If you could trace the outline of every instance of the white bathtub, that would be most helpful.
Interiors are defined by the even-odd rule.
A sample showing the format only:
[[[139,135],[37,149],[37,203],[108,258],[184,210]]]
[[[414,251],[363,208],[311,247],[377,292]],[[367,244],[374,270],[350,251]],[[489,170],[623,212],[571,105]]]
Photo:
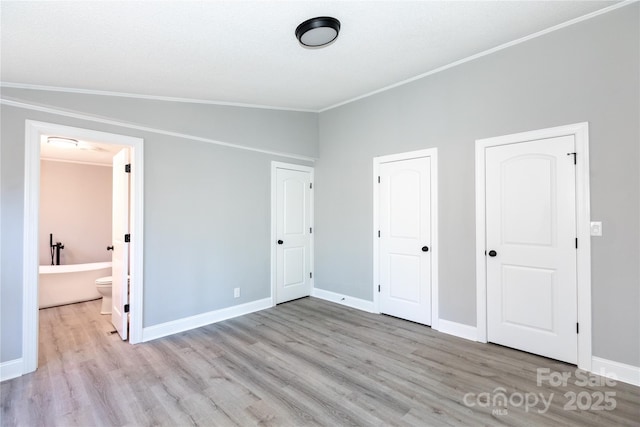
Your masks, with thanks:
[[[44,308],[90,300],[97,299],[101,297],[96,288],[95,281],[98,278],[111,275],[112,262],[98,262],[96,263],[66,265],[43,265],[39,266],[39,307]]]

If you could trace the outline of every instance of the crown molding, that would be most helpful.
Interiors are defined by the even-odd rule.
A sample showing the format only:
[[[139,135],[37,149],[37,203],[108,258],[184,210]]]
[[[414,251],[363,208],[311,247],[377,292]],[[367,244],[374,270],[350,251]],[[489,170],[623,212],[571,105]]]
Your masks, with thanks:
[[[256,152],[275,156],[311,162],[315,162],[316,158],[297,154],[257,148],[244,145],[237,144],[171,131],[120,121],[70,110],[64,110],[42,105],[36,104],[5,98],[0,98],[0,104],[24,109],[84,120],[147,132],[213,144],[230,148]]]
[[[198,104],[233,107],[261,109],[298,112],[318,113],[319,110],[304,109],[296,108],[271,106],[267,105],[231,102],[187,98],[129,93],[121,92],[97,90],[40,85],[12,82],[4,82],[0,81],[0,87],[28,90],[68,93],[128,98],[159,101]]]

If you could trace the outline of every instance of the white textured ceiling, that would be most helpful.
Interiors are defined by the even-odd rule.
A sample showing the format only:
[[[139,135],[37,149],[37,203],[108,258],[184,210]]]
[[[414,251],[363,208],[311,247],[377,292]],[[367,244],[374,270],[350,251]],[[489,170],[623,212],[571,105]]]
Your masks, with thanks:
[[[1,5],[1,81],[6,84],[34,85],[235,103],[318,111],[411,78],[481,52],[609,6],[615,2],[591,1],[299,1],[125,1],[15,2],[2,0]],[[293,32],[298,24],[312,16],[335,16],[343,23],[340,35],[333,45],[320,49],[304,49],[298,43]]]

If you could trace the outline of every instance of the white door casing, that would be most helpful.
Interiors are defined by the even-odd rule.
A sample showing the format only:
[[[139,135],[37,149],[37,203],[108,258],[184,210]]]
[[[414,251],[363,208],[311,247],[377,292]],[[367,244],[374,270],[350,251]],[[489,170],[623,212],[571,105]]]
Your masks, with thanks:
[[[374,158],[374,302],[378,312],[437,327],[437,149],[426,150]]]
[[[128,315],[125,307],[128,303],[128,290],[129,242],[125,241],[125,235],[129,235],[129,173],[125,171],[125,165],[129,165],[129,151],[126,147],[116,154],[113,159],[112,234],[112,323],[123,340],[128,339]]]
[[[313,170],[306,167],[273,162],[272,173],[273,189],[272,226],[273,230],[272,249],[275,286],[274,293],[274,300],[276,304],[311,295],[313,285],[312,270],[312,230],[312,192]]]
[[[129,136],[30,120],[25,120],[25,170],[23,256],[22,359],[23,363],[22,370],[23,374],[35,371],[38,365],[38,228],[40,185],[40,143],[43,136],[58,135],[76,139],[131,147],[131,162],[132,166],[131,183],[131,198],[133,205],[131,211],[131,232],[135,237],[130,246],[132,256],[131,267],[131,296],[130,333],[129,342],[134,344],[142,341],[143,285],[143,207],[143,177],[143,139]]]
[[[543,354],[545,344],[532,342],[543,336],[555,336],[556,323],[565,318],[561,333],[578,348],[563,350],[573,355],[573,361],[580,369],[591,370],[591,305],[590,264],[588,123],[570,125],[484,139],[476,141],[476,248],[477,322],[478,342],[496,341],[494,332],[505,333],[492,327],[488,332],[491,322],[506,320],[507,336],[520,328],[520,333],[537,334],[538,338],[529,337],[533,345],[522,350]],[[515,189],[519,186],[508,184],[492,191],[486,187],[496,179],[495,172],[489,172],[489,165],[498,160],[493,153],[502,153],[499,148],[513,146],[515,151],[536,146],[535,141],[540,141],[540,147],[553,151],[505,163],[500,172],[515,177],[519,175],[531,200],[524,198]],[[568,256],[568,264],[573,263],[575,288],[572,307],[555,308],[559,298],[571,298],[571,286],[558,287],[559,280],[565,283],[572,280],[571,267],[563,267],[557,272],[554,258]],[[552,191],[565,192],[564,196],[549,193],[541,182],[549,182],[555,177],[550,172],[553,163],[561,163],[561,159],[567,168],[555,173],[562,188]],[[511,194],[523,200],[511,206],[490,207],[490,199],[496,199],[496,191],[506,195]],[[533,217],[540,218],[545,209],[553,215],[552,202],[566,214],[556,220],[532,222]],[[544,287],[556,299],[553,303],[540,297],[534,284]],[[503,296],[517,306],[521,304],[521,313],[505,308],[500,300]],[[527,172],[525,168],[531,168],[536,164],[546,164],[547,174],[535,170]],[[505,280],[494,288],[488,281],[497,275]],[[550,249],[550,238],[563,241],[557,249]],[[550,202],[543,204],[531,202],[541,198],[545,191]],[[520,282],[524,291],[513,295],[513,285]],[[498,312],[490,314],[491,304],[502,307]],[[513,229],[519,224],[530,224],[523,231]],[[531,309],[534,300],[543,309],[536,311]],[[561,353],[549,356],[570,361]],[[573,226],[573,232],[568,243],[564,241]],[[487,251],[496,250],[495,257],[488,256]],[[504,221],[498,218],[503,212],[508,218]],[[580,324],[576,340],[576,320]],[[528,299],[528,304],[522,304],[522,299]],[[528,326],[516,324],[534,322]],[[499,244],[500,250],[490,246]],[[571,215],[576,225],[571,225]],[[523,257],[530,263],[535,265],[527,265]],[[575,255],[572,262],[570,251]],[[526,178],[536,175],[535,179]]]
[[[488,341],[571,363],[577,363],[577,304],[576,271],[575,170],[572,154],[575,150],[574,135],[567,135],[554,138],[490,147],[485,150],[486,171],[486,201],[487,289],[487,335]]]

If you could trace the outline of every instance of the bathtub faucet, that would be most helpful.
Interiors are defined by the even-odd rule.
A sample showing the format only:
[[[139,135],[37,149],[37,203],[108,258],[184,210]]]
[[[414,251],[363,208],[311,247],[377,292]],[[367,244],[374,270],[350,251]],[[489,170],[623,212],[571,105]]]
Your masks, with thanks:
[[[50,243],[51,261],[51,265],[54,265],[54,256],[55,258],[55,265],[60,265],[60,252],[63,248],[64,250],[64,245],[60,242],[55,242],[57,243],[53,244],[53,236],[50,232]]]

